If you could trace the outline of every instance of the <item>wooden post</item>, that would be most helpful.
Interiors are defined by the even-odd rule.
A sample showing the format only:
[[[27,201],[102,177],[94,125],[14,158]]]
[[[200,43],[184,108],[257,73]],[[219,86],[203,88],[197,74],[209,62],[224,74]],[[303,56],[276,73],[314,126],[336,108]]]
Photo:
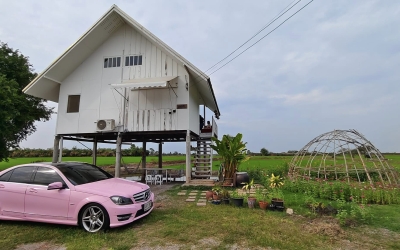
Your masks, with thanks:
[[[190,144],[191,140],[190,135],[190,130],[187,130],[186,141],[186,182],[187,184],[190,183],[191,177],[191,163]]]
[[[63,144],[63,138],[64,137],[60,136],[60,144],[59,142],[60,147],[59,151],[58,162],[62,162],[62,158]]]
[[[54,141],[53,152],[52,163],[57,163],[59,151],[59,148],[60,136],[56,135]]]
[[[143,150],[142,155],[142,168],[146,168],[146,141],[143,141],[143,147],[142,145]]]
[[[120,173],[121,159],[121,150],[122,138],[118,133],[116,144],[116,156],[115,173],[115,177],[118,178],[120,177]]]
[[[204,126],[206,123],[206,108],[205,107],[207,106],[203,105],[203,109],[204,121]]]
[[[141,181],[144,182],[145,182],[146,170],[145,171],[146,165],[146,141],[143,141],[142,152],[142,174]]]
[[[97,137],[95,137],[93,141],[92,157],[92,164],[95,165],[97,164]]]
[[[159,144],[158,151],[158,167],[161,168],[162,168],[162,144],[164,143],[160,142]]]

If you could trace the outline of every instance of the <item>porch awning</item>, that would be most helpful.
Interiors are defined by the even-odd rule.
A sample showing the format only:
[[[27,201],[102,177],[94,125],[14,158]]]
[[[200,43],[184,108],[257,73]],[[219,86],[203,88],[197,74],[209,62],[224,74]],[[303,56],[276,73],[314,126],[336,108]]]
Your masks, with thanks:
[[[111,87],[116,88],[120,88],[139,89],[143,89],[160,88],[177,87],[177,80],[178,76],[169,76],[169,77],[147,78],[134,79],[126,80],[121,83],[111,84]]]

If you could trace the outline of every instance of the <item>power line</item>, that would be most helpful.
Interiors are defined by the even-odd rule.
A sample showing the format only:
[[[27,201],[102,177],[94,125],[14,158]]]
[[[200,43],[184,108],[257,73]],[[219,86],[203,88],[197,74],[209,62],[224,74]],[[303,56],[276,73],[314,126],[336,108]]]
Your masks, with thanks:
[[[292,4],[297,0],[295,0],[292,2],[287,6],[275,17],[266,25],[250,38],[241,45],[236,49],[221,60],[205,71],[203,72],[205,73],[213,68],[217,65],[219,64],[230,56],[237,51],[242,47],[268,27],[283,15],[293,8],[295,6],[302,0],[298,0],[293,6]],[[291,5],[292,5],[288,10],[287,8]]]
[[[242,54],[255,45],[266,37],[270,34],[277,29],[287,21],[299,12],[307,6],[312,2],[315,0],[312,0],[309,2],[286,19],[276,27],[265,35],[258,40],[250,46],[248,47],[240,53],[226,63],[224,64],[220,67],[211,73],[210,72],[209,76],[213,74],[218,71],[231,62]]]

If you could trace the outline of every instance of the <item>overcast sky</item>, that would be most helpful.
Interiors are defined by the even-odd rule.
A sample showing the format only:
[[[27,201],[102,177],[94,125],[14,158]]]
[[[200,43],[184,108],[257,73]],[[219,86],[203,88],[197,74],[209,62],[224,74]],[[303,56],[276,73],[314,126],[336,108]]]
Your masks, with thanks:
[[[400,1],[380,1],[316,0],[273,32],[229,64],[210,76],[222,116],[218,122],[220,135],[242,133],[249,149],[258,153],[263,146],[273,152],[282,152],[290,150],[298,150],[318,135],[337,129],[356,129],[383,152],[400,152],[400,118],[399,111],[400,97]],[[221,1],[212,0],[192,1],[176,0],[110,1],[100,0],[92,1],[0,0],[0,40],[29,57],[37,73],[41,72],[72,44],[114,4],[120,8],[200,69],[205,71],[241,45],[278,15],[293,0]],[[39,148],[53,147],[56,119],[54,114],[51,121],[37,124],[38,131],[21,144],[22,147]],[[309,1],[304,0],[257,36],[254,42],[269,32]],[[184,152],[185,146],[181,143],[167,143],[163,152],[174,151]],[[65,142],[64,146],[73,147],[73,142]]]

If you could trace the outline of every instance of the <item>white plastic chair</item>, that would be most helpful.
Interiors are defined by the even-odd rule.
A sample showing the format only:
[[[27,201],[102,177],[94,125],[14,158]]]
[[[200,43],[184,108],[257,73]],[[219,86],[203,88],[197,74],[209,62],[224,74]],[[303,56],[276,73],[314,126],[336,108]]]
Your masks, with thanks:
[[[153,184],[155,181],[155,176],[151,173],[154,171],[149,171],[146,175],[146,184],[151,183],[149,184]]]
[[[154,184],[157,185],[157,184],[162,185],[163,180],[163,176],[161,174],[157,174],[155,175],[154,176]]]

